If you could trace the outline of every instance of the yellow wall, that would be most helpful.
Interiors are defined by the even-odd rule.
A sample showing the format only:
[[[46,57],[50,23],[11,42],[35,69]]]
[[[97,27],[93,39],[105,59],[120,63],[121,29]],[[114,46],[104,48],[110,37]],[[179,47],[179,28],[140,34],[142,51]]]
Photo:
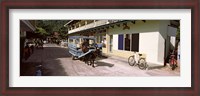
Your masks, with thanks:
[[[109,32],[108,31],[109,36],[111,34],[126,34],[139,33],[154,32],[159,30],[159,22],[161,21],[157,20],[147,20],[146,22],[140,21],[136,21],[136,23],[134,24],[130,22],[127,23],[127,25],[131,28],[129,29],[124,29],[123,31],[123,24],[119,25],[121,26],[119,27],[115,25],[113,29],[111,26],[108,30]]]
[[[111,51],[113,52],[108,54],[113,55],[123,57],[128,59],[128,57],[134,54],[134,52],[122,50],[113,50]]]
[[[120,57],[127,58],[127,59],[131,56],[135,54],[135,52],[128,51],[122,50],[113,50],[111,54],[111,52],[106,54],[110,55],[119,56]],[[141,56],[144,58],[145,58],[148,56],[144,53],[138,53],[143,55]]]
[[[102,52],[105,53],[107,53],[107,48],[102,48]]]

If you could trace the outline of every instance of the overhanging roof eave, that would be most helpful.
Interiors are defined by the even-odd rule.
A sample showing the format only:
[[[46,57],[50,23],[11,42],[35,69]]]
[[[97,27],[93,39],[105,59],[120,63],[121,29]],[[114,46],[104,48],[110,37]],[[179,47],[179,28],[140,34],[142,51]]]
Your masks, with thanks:
[[[75,20],[71,20],[65,24],[64,27],[65,27],[70,23]]]
[[[107,24],[94,27],[87,29],[80,30],[75,32],[70,33],[68,34],[73,34],[86,31],[89,30],[95,29],[100,27],[104,27],[114,24],[127,22],[130,20],[122,20],[124,21],[120,21]],[[134,21],[135,21],[135,20],[134,19]]]

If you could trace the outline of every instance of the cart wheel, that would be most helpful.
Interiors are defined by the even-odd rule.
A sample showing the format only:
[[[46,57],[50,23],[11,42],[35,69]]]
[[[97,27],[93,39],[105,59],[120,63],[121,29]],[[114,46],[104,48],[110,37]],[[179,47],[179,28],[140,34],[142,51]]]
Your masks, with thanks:
[[[77,57],[76,56],[72,56],[72,60],[75,60]]]
[[[146,61],[144,59],[140,59],[138,67],[142,70],[146,69],[147,68]]]
[[[128,58],[128,62],[130,66],[134,66],[136,62],[134,56],[131,56]]]

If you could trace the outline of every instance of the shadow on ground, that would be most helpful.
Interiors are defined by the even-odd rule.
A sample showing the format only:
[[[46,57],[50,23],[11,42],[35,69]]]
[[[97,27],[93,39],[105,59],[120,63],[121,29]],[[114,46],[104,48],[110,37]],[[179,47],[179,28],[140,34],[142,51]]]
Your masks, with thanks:
[[[96,67],[100,66],[104,66],[113,67],[114,65],[114,64],[103,62],[96,61],[98,62],[94,63],[98,66]]]
[[[42,73],[42,76],[68,76],[68,74],[66,73],[59,60],[52,60],[49,62],[39,63],[35,62],[31,62],[21,63],[20,68],[20,76],[36,76],[36,71],[38,70],[37,66],[40,65],[42,65],[41,69]]]
[[[65,70],[62,65],[60,61],[61,60],[54,60],[56,59],[44,62],[45,64],[43,67],[47,70],[44,70],[43,74],[44,72],[43,76],[68,76],[68,75],[65,71]]]
[[[41,65],[41,63],[31,62],[27,62],[25,63],[21,63],[20,66],[20,76],[35,76],[36,74],[36,67],[37,65]]]
[[[150,66],[149,65],[148,70],[159,69],[164,68],[164,66]]]
[[[44,49],[36,49],[35,47],[33,54],[27,59],[29,60],[22,60],[20,64],[20,76],[36,76],[36,71],[39,69],[35,66],[42,65],[41,69],[42,73],[42,76],[67,76],[67,74],[61,64],[61,63],[58,58],[68,58],[72,56],[68,53],[68,49],[64,48],[56,47],[44,47]]]

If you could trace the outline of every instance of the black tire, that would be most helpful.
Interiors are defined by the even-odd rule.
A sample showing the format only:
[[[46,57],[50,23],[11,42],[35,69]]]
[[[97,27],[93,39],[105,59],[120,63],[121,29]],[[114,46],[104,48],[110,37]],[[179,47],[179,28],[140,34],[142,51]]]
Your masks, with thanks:
[[[128,62],[130,66],[134,66],[136,63],[134,56],[130,56],[128,59]]]
[[[172,67],[172,70],[175,70],[176,66],[174,64]]]
[[[144,59],[140,59],[138,66],[141,70],[143,70],[147,68],[146,61]]]

